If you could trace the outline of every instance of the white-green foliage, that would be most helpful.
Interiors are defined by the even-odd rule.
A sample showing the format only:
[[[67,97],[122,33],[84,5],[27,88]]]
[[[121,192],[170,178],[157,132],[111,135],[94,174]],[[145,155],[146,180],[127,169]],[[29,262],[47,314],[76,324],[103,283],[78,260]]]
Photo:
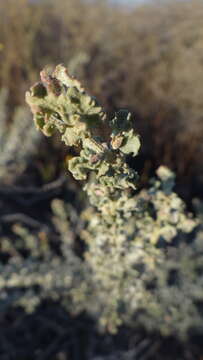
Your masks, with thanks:
[[[72,289],[76,287],[79,278],[79,285],[82,281],[84,272],[83,265],[79,257],[76,256],[73,250],[75,235],[71,226],[76,226],[75,221],[75,212],[73,208],[59,199],[52,200],[52,214],[50,227],[44,228],[43,224],[39,223],[36,229],[32,228],[18,222],[12,226],[12,236],[8,237],[1,235],[1,254],[6,253],[9,257],[6,265],[0,263],[0,303],[1,309],[5,309],[9,306],[22,305],[28,312],[32,312],[35,308],[43,299],[50,298],[55,300],[64,299],[68,300],[71,296]],[[56,246],[61,250],[62,256],[56,251]],[[72,309],[71,300],[68,304],[68,310]]]
[[[160,331],[164,335],[175,334],[182,337],[186,336],[191,328],[202,330],[202,314],[201,304],[203,300],[202,286],[203,260],[203,232],[197,229],[191,233],[187,233],[198,224],[185,214],[184,204],[173,191],[167,196],[162,189],[165,185],[158,180],[150,190],[140,192],[134,199],[139,205],[127,221],[120,226],[116,225],[112,228],[104,222],[102,217],[91,207],[85,210],[79,220],[74,209],[62,201],[57,199],[52,202],[52,226],[48,232],[40,228],[34,231],[24,226],[17,224],[13,227],[14,238],[1,238],[1,250],[12,255],[7,265],[1,264],[0,279],[1,296],[0,301],[2,309],[12,305],[22,305],[29,312],[34,310],[41,301],[48,298],[61,301],[71,313],[79,313],[85,310],[99,321],[100,327],[114,333],[120,324],[127,324],[134,328],[141,324],[150,330]],[[84,256],[85,261],[78,257],[74,250],[74,243],[76,238],[80,234],[88,246]],[[163,225],[162,230],[169,227],[169,231],[160,231],[160,219],[156,216],[163,207],[163,199],[169,198],[163,214]],[[61,250],[62,256],[56,253],[51,245],[52,235]],[[20,253],[22,249],[29,253],[26,257]],[[180,220],[178,228],[176,220]]]
[[[125,221],[111,224],[107,224],[103,217],[90,208],[83,215],[89,226],[82,232],[82,236],[88,245],[88,249],[85,255],[86,260],[90,266],[94,285],[95,302],[88,300],[89,311],[94,313],[99,319],[101,326],[106,327],[111,331],[116,331],[118,326],[123,323],[133,326],[140,324],[151,330],[157,330],[166,335],[175,334],[184,337],[190,328],[202,329],[202,319],[201,311],[197,304],[203,303],[203,232],[197,231],[198,221],[192,218],[190,214],[186,214],[184,202],[172,191],[173,175],[168,169],[160,167],[157,172],[160,178],[153,181],[153,186],[147,190],[143,190],[132,198],[130,202],[121,201],[121,210],[125,215]]]
[[[156,216],[163,206],[163,199],[168,197],[161,188],[163,184],[157,181],[156,186],[135,196],[135,200],[140,204],[134,213],[121,227],[117,225],[113,228],[103,222],[102,217],[91,207],[84,212],[80,219],[77,218],[74,209],[62,201],[57,199],[52,202],[52,227],[48,233],[40,228],[36,232],[21,225],[14,225],[13,230],[15,239],[1,238],[2,252],[6,251],[11,257],[7,265],[1,264],[0,278],[1,296],[0,300],[1,308],[13,305],[20,305],[25,307],[28,312],[33,311],[42,300],[48,298],[61,301],[71,313],[79,313],[84,310],[91,314],[99,321],[101,328],[115,332],[120,324],[127,324],[132,327],[136,327],[141,324],[150,330],[160,331],[163,335],[176,334],[185,338],[191,328],[201,330],[202,324],[201,304],[203,300],[202,286],[203,260],[203,232],[197,230],[192,233],[187,234],[197,223],[186,216],[183,203],[175,193],[171,192],[163,219],[163,229],[169,226],[170,230],[160,234],[160,224]],[[84,256],[85,261],[79,258],[74,251],[74,242],[80,232],[87,245],[87,249]],[[58,255],[50,245],[53,233],[62,253],[62,257]],[[30,254],[25,257],[20,253],[22,249],[27,250]],[[181,221],[181,225],[176,229],[177,215]],[[84,221],[88,221],[88,226],[84,228]],[[154,237],[150,237],[154,229]],[[157,201],[161,194],[161,201]]]
[[[202,331],[203,314],[202,310],[203,298],[203,233],[200,222],[186,211],[184,203],[173,190],[174,174],[168,169],[162,166],[157,171],[157,178],[153,180],[149,189],[134,193],[138,177],[135,171],[130,168],[126,160],[126,155],[137,154],[140,144],[139,137],[133,129],[129,113],[124,110],[117,112],[113,120],[108,122],[106,114],[97,103],[95,99],[86,94],[83,88],[77,80],[69,77],[65,69],[60,66],[51,74],[43,71],[41,75],[42,82],[35,85],[27,95],[27,100],[31,107],[36,125],[47,135],[51,135],[56,129],[60,132],[63,140],[69,146],[73,146],[77,154],[69,163],[69,169],[76,179],[88,180],[84,188],[89,198],[91,205],[77,218],[74,211],[60,200],[55,200],[52,204],[53,213],[52,222],[58,235],[62,256],[58,255],[49,249],[41,255],[31,256],[18,263],[11,261],[2,268],[0,277],[1,299],[22,304],[30,311],[43,299],[47,297],[61,300],[73,314],[85,310],[97,319],[101,328],[114,333],[122,323],[133,327],[141,325],[150,330],[158,331],[165,335],[175,335],[185,338],[191,329]],[[80,259],[76,254],[73,246],[78,235],[87,245]],[[111,126],[102,138],[104,122]],[[29,245],[34,241],[29,237]]]
[[[35,128],[32,123],[29,111],[26,107],[19,107],[15,110],[13,115],[12,120],[8,121],[9,113],[7,108],[7,104],[8,96],[6,89],[2,89],[0,92],[0,125],[1,129],[0,136],[0,181],[7,181],[11,182],[18,176],[22,173],[31,157],[36,152],[37,146],[41,138],[40,134],[36,132]]]

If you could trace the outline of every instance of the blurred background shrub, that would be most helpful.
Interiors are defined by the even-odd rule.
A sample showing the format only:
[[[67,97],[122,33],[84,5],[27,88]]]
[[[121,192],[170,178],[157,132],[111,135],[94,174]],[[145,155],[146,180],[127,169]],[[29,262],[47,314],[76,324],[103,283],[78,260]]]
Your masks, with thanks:
[[[202,157],[203,153],[202,139],[203,135],[203,29],[202,25],[203,5],[202,1],[174,1],[154,2],[133,8],[128,10],[127,6],[114,6],[106,1],[52,0],[31,1],[27,0],[8,0],[0,2],[0,87],[6,88],[8,92],[7,104],[8,112],[8,121],[12,121],[17,106],[24,104],[24,92],[38,77],[38,73],[46,64],[55,65],[61,62],[68,66],[71,73],[78,76],[92,94],[96,95],[109,112],[120,107],[127,107],[134,113],[136,127],[142,136],[143,142],[142,153],[136,164],[143,172],[143,184],[159,164],[169,165],[177,174],[177,188],[180,194],[190,201],[193,196],[202,197],[203,171]],[[58,165],[63,161],[65,153],[63,148],[48,140],[48,145],[42,146],[44,163],[41,167],[46,174],[43,166],[47,167],[51,147],[57,146],[59,157],[55,156],[55,168],[50,171],[50,179],[58,172]],[[49,181],[49,176],[44,177]]]

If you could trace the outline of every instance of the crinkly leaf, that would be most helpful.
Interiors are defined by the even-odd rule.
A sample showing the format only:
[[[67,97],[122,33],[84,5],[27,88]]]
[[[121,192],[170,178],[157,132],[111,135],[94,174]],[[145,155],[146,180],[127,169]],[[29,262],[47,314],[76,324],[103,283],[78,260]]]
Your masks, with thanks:
[[[103,121],[105,117],[105,113],[103,112],[101,107],[99,107],[95,99],[87,94],[79,81],[69,75],[66,69],[62,65],[58,65],[52,74],[47,68],[41,72],[41,82],[34,85],[26,95],[26,101],[30,106],[34,116],[34,120],[37,126],[43,131],[45,135],[50,135],[46,128],[50,128],[49,120],[51,122],[51,129],[53,126],[53,118],[56,122],[55,127],[62,133],[66,132],[65,138],[67,138],[66,125],[68,126],[74,127],[73,132],[82,138],[88,129],[92,129],[93,132]],[[80,134],[77,130],[78,126],[80,128]],[[75,141],[72,141],[72,145],[74,145]],[[71,133],[68,138],[72,137]]]
[[[133,129],[129,130],[131,131],[125,132],[124,137],[124,138],[120,147],[120,151],[121,151],[125,154],[131,154],[134,156],[136,156],[138,153],[141,145],[139,136],[136,134],[135,134]]]

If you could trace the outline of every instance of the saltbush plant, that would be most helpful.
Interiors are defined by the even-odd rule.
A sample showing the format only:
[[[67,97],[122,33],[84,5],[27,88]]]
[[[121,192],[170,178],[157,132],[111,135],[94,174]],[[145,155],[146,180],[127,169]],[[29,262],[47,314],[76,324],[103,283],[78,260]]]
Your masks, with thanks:
[[[62,140],[69,147],[74,149],[75,156],[69,158],[68,169],[76,180],[85,181],[84,189],[87,194],[90,204],[81,214],[82,227],[79,232],[86,245],[85,251],[80,260],[69,251],[63,254],[66,259],[58,286],[57,276],[54,270],[46,281],[37,284],[44,289],[54,283],[56,296],[62,296],[69,309],[75,313],[85,310],[97,318],[101,328],[114,333],[122,323],[135,327],[142,323],[147,329],[159,331],[164,335],[177,335],[183,338],[187,336],[191,330],[202,331],[202,323],[203,282],[202,278],[203,264],[203,236],[200,221],[187,212],[184,203],[173,190],[175,176],[168,168],[161,166],[157,171],[156,178],[152,179],[150,186],[147,190],[136,191],[139,177],[135,170],[131,169],[128,163],[129,155],[137,156],[140,146],[140,139],[133,126],[131,115],[127,110],[119,110],[112,119],[108,119],[107,115],[94,98],[86,93],[79,81],[69,75],[65,68],[60,65],[51,73],[47,68],[41,72],[41,82],[35,84],[26,95],[26,101],[30,105],[36,126],[48,137],[59,131]],[[19,285],[21,280],[18,275]]]
[[[39,221],[29,225],[17,223],[13,225],[11,234],[6,235],[1,232],[0,295],[1,310],[5,311],[12,306],[23,306],[27,312],[31,312],[46,299],[50,299],[60,302],[72,315],[86,312],[97,320],[100,330],[116,333],[122,324],[134,329],[141,326],[150,331],[158,332],[165,336],[174,335],[184,339],[192,333],[202,333],[203,273],[203,234],[200,218],[195,218],[187,211],[184,203],[173,190],[175,177],[169,169],[163,166],[159,167],[154,178],[147,189],[138,190],[139,176],[129,165],[129,157],[137,155],[141,145],[140,138],[134,128],[130,113],[126,110],[119,110],[111,120],[94,98],[86,93],[80,82],[70,76],[65,68],[59,64],[54,71],[44,70],[41,74],[41,81],[33,86],[26,95],[26,99],[32,110],[36,126],[48,137],[58,131],[62,139],[75,156],[69,156],[68,169],[75,179],[85,182],[84,189],[89,200],[86,207],[78,214],[80,207],[59,199],[53,200],[51,204],[52,214],[46,227]],[[78,248],[78,241],[85,245]]]

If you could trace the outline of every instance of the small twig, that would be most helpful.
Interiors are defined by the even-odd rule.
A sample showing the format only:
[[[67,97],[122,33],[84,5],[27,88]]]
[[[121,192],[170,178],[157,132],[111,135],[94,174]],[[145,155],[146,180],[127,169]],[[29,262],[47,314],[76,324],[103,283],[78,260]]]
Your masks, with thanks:
[[[44,185],[40,188],[34,187],[30,187],[10,186],[0,186],[0,193],[5,194],[23,194],[21,195],[29,194],[33,195],[34,194],[40,194],[43,192],[52,191],[60,187],[67,181],[67,177],[63,175],[60,178],[50,183]]]
[[[0,217],[0,221],[6,223],[21,222],[34,228],[42,228],[47,231],[45,232],[49,232],[49,227],[44,224],[43,224],[36,220],[30,217],[29,216],[22,213],[13,213],[15,214],[4,215]]]
[[[40,188],[33,187],[29,187],[7,186],[0,186],[0,195],[7,196],[14,198],[17,202],[25,206],[30,206],[40,201],[50,197],[57,194],[58,192],[65,183],[67,179],[64,175],[57,179],[57,180],[45,185]],[[25,196],[28,197],[26,200]]]

